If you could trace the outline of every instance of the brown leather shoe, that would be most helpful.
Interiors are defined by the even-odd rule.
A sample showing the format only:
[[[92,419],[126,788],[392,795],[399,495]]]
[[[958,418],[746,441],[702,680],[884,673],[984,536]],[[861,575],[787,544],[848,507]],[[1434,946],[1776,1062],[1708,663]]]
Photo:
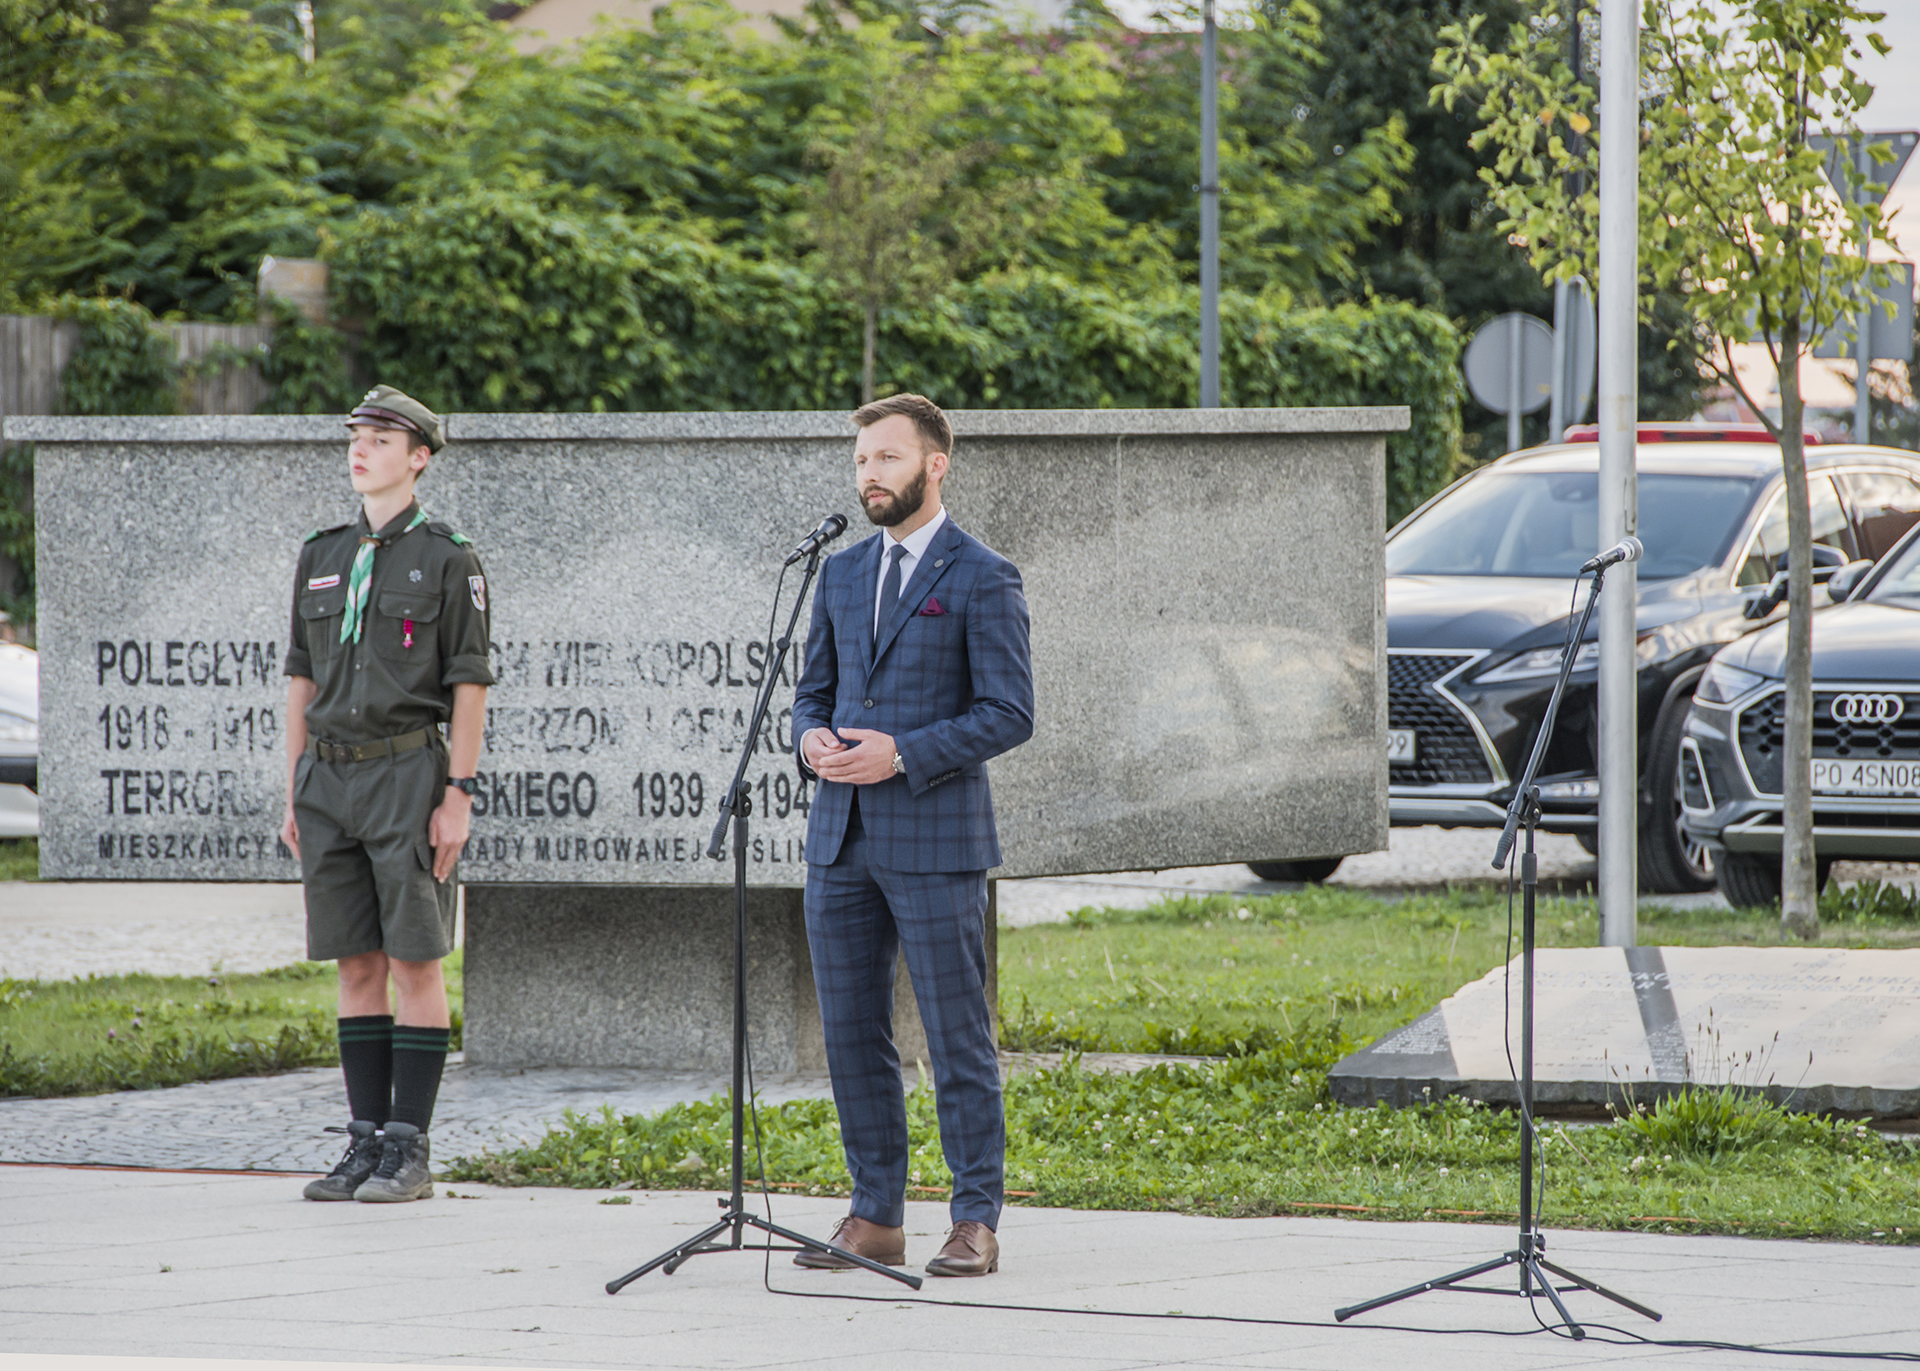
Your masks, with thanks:
[[[976,1221],[961,1221],[954,1224],[943,1247],[925,1268],[929,1274],[939,1276],[981,1276],[999,1270],[999,1246],[995,1233],[983,1223]]]
[[[906,1264],[904,1228],[883,1226],[849,1215],[839,1220],[828,1240],[828,1245],[886,1265],[901,1266]],[[804,1249],[793,1257],[794,1265],[814,1269],[857,1269],[857,1264],[842,1257],[830,1256],[813,1249]]]

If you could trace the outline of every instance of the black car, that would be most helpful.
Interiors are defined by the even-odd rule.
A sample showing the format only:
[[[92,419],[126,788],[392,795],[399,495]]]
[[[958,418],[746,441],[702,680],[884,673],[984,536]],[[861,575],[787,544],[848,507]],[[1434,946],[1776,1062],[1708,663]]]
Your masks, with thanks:
[[[1579,565],[1597,550],[1598,451],[1593,442],[1571,442],[1512,454],[1470,474],[1422,506],[1389,533],[1386,545],[1389,695],[1389,797],[1392,824],[1497,828],[1542,717],[1559,664]],[[1787,545],[1779,448],[1754,432],[1700,425],[1642,426],[1637,447],[1639,535],[1647,550],[1637,569],[1641,797],[1640,872],[1643,887],[1660,893],[1705,890],[1715,884],[1714,848],[1683,823],[1678,767],[1690,702],[1709,661],[1720,648],[1785,615],[1770,595]],[[1809,446],[1816,579],[1863,558],[1879,558],[1920,516],[1920,455],[1862,446]],[[1596,694],[1597,642],[1580,644],[1570,686],[1541,774],[1545,830],[1574,834],[1592,851],[1597,837]],[[1328,862],[1258,865],[1269,878],[1324,878]]]
[[[1814,841],[1820,885],[1837,858],[1895,861],[1920,860],[1920,528],[1875,563],[1860,560],[1829,580],[1827,596],[1838,603],[1815,616],[1812,643],[1813,716],[1812,771]],[[1699,685],[1682,742],[1682,791],[1685,830],[1717,856],[1722,891],[1735,905],[1767,905],[1781,894],[1785,624],[1745,637],[1716,654]]]

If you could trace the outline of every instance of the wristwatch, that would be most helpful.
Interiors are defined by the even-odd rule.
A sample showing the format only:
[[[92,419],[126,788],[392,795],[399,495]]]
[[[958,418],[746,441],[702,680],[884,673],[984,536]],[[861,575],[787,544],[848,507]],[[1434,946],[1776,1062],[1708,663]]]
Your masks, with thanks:
[[[898,774],[905,775],[906,771],[903,757],[897,750],[893,756],[892,767],[893,772]]]
[[[479,784],[476,777],[467,777],[457,778],[449,777],[446,784],[460,790],[470,798],[476,794],[479,788]]]

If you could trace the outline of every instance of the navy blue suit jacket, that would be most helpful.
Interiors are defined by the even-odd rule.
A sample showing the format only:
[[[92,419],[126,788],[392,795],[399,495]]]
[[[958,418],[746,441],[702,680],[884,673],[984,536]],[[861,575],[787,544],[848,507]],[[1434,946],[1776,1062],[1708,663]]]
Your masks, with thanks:
[[[873,729],[892,735],[906,772],[857,789],[871,865],[910,873],[987,870],[1001,862],[985,763],[1032,736],[1034,700],[1027,607],[1019,573],[1012,563],[957,527],[950,515],[918,562],[900,600],[883,619],[876,644],[872,629],[885,535],[881,532],[827,559],[821,573],[794,707],[793,734],[803,776],[817,780],[799,747],[808,731],[816,727]],[[804,855],[811,863],[832,864],[843,842],[854,785],[820,780],[810,814]]]

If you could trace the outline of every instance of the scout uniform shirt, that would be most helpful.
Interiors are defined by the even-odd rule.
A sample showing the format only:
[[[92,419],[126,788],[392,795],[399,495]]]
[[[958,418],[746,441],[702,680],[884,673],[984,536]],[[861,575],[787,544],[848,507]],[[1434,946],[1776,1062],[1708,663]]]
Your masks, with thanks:
[[[298,559],[286,675],[312,678],[318,691],[305,713],[311,737],[322,741],[347,744],[374,742],[449,722],[455,684],[491,685],[487,585],[482,565],[469,540],[442,523],[417,521],[421,512],[417,501],[378,532],[365,611],[357,635],[342,636],[353,563],[368,529],[364,510],[355,521],[309,534]]]

